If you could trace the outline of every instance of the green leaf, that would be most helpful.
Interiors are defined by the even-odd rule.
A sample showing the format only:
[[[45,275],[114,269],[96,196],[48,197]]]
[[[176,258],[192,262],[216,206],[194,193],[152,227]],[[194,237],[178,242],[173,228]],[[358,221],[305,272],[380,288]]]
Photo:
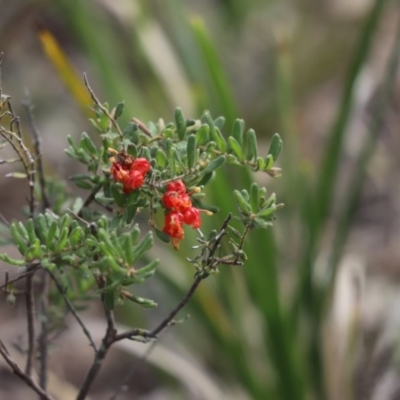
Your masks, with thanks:
[[[157,259],[153,260],[150,263],[136,271],[135,276],[140,279],[147,279],[153,275],[158,264],[159,264],[159,260]]]
[[[209,163],[206,168],[202,171],[203,176],[212,172],[224,164],[226,160],[226,157],[222,155],[221,155]]]
[[[179,107],[175,109],[174,117],[175,117],[176,128],[179,140],[181,141],[184,139],[186,131],[186,122],[182,109]]]
[[[225,153],[227,150],[227,143],[221,132],[218,128],[215,128],[214,131],[214,139],[217,145],[218,150],[219,150],[223,153]]]
[[[230,136],[229,138],[228,136],[228,140],[230,147],[235,155],[237,156],[239,160],[243,160],[244,158],[243,150],[242,147],[237,141],[234,137]]]
[[[255,132],[253,129],[249,129],[246,136],[247,138],[246,159],[249,161],[255,160],[258,155],[257,140]]]
[[[151,231],[149,231],[142,241],[137,245],[134,247],[133,252],[134,256],[132,265],[134,265],[143,255],[143,254],[151,248],[153,244],[153,235]]]
[[[12,223],[10,227],[11,234],[14,241],[18,248],[18,249],[23,256],[26,252],[28,248],[28,245],[25,239],[23,238],[18,230],[16,223]]]
[[[34,223],[32,218],[31,218],[27,221],[26,225],[26,229],[28,234],[29,242],[30,243],[32,244],[36,239],[37,237],[35,232],[35,228]]]
[[[154,230],[157,237],[162,241],[166,243],[169,243],[170,241],[170,236],[166,234],[166,233],[159,229],[155,227],[154,226]]]
[[[214,120],[214,123],[217,128],[221,130],[222,129],[224,125],[226,120],[225,117],[221,116],[220,116]]]
[[[240,211],[245,215],[249,215],[253,212],[249,203],[238,190],[234,190],[233,194]]]
[[[271,169],[273,167],[274,161],[273,157],[272,155],[268,155],[265,159],[265,165],[263,171],[267,171]]]
[[[244,122],[242,119],[236,119],[233,124],[232,132],[232,136],[239,145],[242,146],[243,144],[243,139],[245,123]]]
[[[81,243],[85,236],[84,231],[80,226],[79,226],[72,230],[72,231],[70,235],[70,245],[74,247]]]
[[[257,183],[253,182],[253,183],[250,188],[250,203],[251,209],[254,214],[258,212],[259,204],[259,192]]]
[[[159,148],[158,148],[155,156],[157,167],[158,168],[162,170],[166,168],[168,162],[167,157],[164,152]]]
[[[187,144],[187,162],[188,168],[191,170],[193,168],[196,163],[196,135],[192,134],[188,137]]]
[[[206,124],[202,124],[198,131],[196,133],[196,142],[199,147],[208,143],[210,139],[210,127]]]
[[[48,234],[46,240],[46,248],[50,249],[51,250],[55,248],[53,241],[55,238],[57,233],[58,227],[58,226],[57,222],[53,220],[50,226]]]
[[[131,224],[133,221],[135,217],[137,211],[137,207],[135,205],[131,205],[127,207],[126,207],[123,213],[123,219],[127,225]]]
[[[112,184],[110,190],[111,188],[111,194],[115,202],[119,207],[123,207],[125,205],[126,199],[126,195],[125,195],[119,191],[116,184]]]
[[[72,213],[77,214],[78,214],[81,209],[82,209],[84,202],[82,198],[80,197],[76,197],[71,206],[71,209]]]
[[[139,135],[138,125],[134,123],[130,123],[122,132],[124,137],[128,140],[136,144],[138,143],[139,137],[140,133]]]
[[[42,243],[45,244],[48,232],[48,229],[45,216],[43,214],[39,214],[35,219],[36,231]]]
[[[97,153],[98,155],[97,149],[94,143],[87,133],[85,132],[83,132],[81,136],[80,145],[81,149],[83,149],[89,153],[90,155],[95,156],[97,157]]]
[[[29,262],[30,261],[41,258],[42,253],[39,239],[37,237],[35,240],[27,250],[25,254],[25,260]]]
[[[129,266],[133,266],[134,257],[133,253],[134,243],[132,236],[130,232],[126,232],[121,235],[120,240],[120,244],[122,248],[124,258]]]
[[[0,260],[12,265],[20,266],[24,266],[26,264],[25,260],[20,260],[14,259],[10,257],[6,254],[0,253]]]
[[[203,175],[202,179],[198,182],[198,186],[203,186],[205,185],[214,177],[215,173],[216,172],[210,172],[208,173]]]
[[[76,186],[82,189],[89,190],[90,190],[94,187],[89,183],[88,182],[81,180],[79,180],[75,182]]]
[[[275,163],[281,151],[283,143],[278,133],[275,133],[272,138],[270,146],[268,151],[268,155],[271,155]]]
[[[126,297],[127,299],[139,304],[144,307],[147,308],[153,308],[157,306],[157,303],[152,300],[132,295],[128,297]]]
[[[60,237],[55,247],[55,251],[58,252],[62,251],[66,245],[68,240],[69,233],[69,229],[68,227],[64,227],[64,228],[60,230]]]
[[[116,121],[123,113],[124,107],[124,103],[123,101],[119,103],[118,103],[115,109],[114,118]]]
[[[261,210],[257,213],[257,217],[264,218],[271,215],[272,214],[277,210],[277,206],[274,204],[271,205]]]

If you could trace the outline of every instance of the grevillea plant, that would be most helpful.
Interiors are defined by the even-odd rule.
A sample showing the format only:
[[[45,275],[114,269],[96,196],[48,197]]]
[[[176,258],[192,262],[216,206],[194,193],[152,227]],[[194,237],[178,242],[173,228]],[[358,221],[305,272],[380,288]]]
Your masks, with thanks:
[[[224,117],[213,119],[207,110],[199,119],[186,119],[181,109],[177,108],[172,122],[144,123],[134,117],[126,127],[121,127],[118,122],[124,110],[124,104],[120,103],[112,108],[98,100],[85,78],[85,83],[93,101],[91,123],[95,129],[90,135],[83,132],[78,142],[68,136],[69,147],[64,152],[75,161],[83,165],[85,172],[70,179],[88,194],[82,198],[71,194],[66,185],[44,174],[39,136],[33,118],[30,102],[24,102],[34,139],[34,152],[23,142],[18,118],[12,109],[9,96],[1,93],[0,133],[2,140],[1,146],[11,145],[25,169],[24,173],[10,173],[10,177],[26,179],[29,186],[27,220],[2,225],[3,242],[13,243],[18,249],[21,257],[12,258],[2,252],[0,259],[8,264],[20,267],[17,278],[9,279],[8,275],[2,287],[8,300],[12,304],[18,295],[15,282],[23,279],[26,283],[24,291],[28,332],[25,368],[18,366],[1,340],[0,353],[14,372],[44,399],[52,398],[46,387],[46,358],[49,351],[49,341],[68,311],[76,318],[94,351],[93,363],[77,396],[78,400],[86,398],[111,345],[123,339],[154,341],[164,328],[174,323],[174,318],[191,297],[202,280],[214,274],[221,265],[242,265],[246,259],[243,247],[251,229],[270,227],[278,207],[274,194],[268,196],[265,188],[253,183],[250,188],[237,188],[233,193],[238,208],[227,215],[224,223],[209,232],[202,231],[202,219],[212,219],[218,208],[203,201],[206,186],[224,164],[265,172],[274,177],[281,173],[274,165],[282,145],[279,135],[274,135],[268,152],[265,156],[258,155],[256,133],[250,129],[246,131],[243,120],[236,120],[230,132],[223,135]],[[153,328],[135,328],[123,332],[117,331],[112,311],[125,300],[149,308],[157,306],[156,300],[140,297],[135,294],[135,285],[143,284],[156,273],[159,261],[146,255],[156,241],[158,246],[172,246],[177,252],[181,246],[193,246],[194,257],[187,262],[194,268],[194,280],[183,299]],[[76,310],[85,301],[98,301],[103,305],[107,327],[101,343],[96,343]],[[42,280],[43,293],[39,299],[34,296],[33,277]],[[41,303],[41,332],[35,333],[36,303]],[[198,235],[196,244],[185,238],[185,229],[197,230]],[[38,370],[39,380],[34,379],[33,369]]]

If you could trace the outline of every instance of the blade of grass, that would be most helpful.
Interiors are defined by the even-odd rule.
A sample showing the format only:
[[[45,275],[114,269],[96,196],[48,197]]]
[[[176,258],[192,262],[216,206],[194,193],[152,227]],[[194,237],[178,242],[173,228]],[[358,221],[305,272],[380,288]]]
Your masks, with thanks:
[[[378,92],[376,108],[373,110],[372,119],[369,128],[368,134],[356,163],[355,170],[346,191],[346,199],[344,202],[344,208],[339,218],[328,262],[330,274],[328,288],[330,290],[326,295],[330,295],[333,288],[338,265],[343,252],[346,241],[349,235],[351,225],[366,177],[366,168],[374,153],[379,134],[383,125],[385,112],[389,106],[390,98],[393,92],[398,71],[400,55],[400,20],[399,23],[390,58],[388,62],[382,84]]]
[[[228,125],[232,124],[234,120],[238,115],[237,109],[235,103],[234,97],[225,72],[218,55],[205,28],[203,21],[199,18],[193,18],[191,21],[191,25],[196,39],[209,74],[211,78],[218,101],[217,102],[221,109],[219,111],[226,117]]]
[[[349,71],[337,116],[334,123],[325,154],[322,161],[320,176],[317,185],[316,197],[308,199],[304,206],[305,218],[309,229],[306,247],[299,269],[299,275],[297,288],[292,307],[294,329],[297,328],[300,308],[303,306],[311,319],[309,347],[309,356],[314,392],[317,398],[322,400],[326,399],[322,358],[321,331],[322,318],[321,301],[322,292],[315,287],[313,280],[313,269],[320,235],[328,213],[333,201],[334,189],[338,171],[344,137],[353,106],[355,85],[358,76],[367,59],[374,35],[384,7],[385,0],[376,0],[368,16],[355,52],[355,57]]]

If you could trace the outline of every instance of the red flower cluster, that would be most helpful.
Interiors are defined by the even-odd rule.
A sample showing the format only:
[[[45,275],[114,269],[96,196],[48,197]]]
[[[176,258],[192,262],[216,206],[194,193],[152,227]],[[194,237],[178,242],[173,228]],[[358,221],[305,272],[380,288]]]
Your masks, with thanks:
[[[178,249],[179,243],[184,237],[184,233],[182,225],[184,223],[191,226],[192,228],[196,229],[200,227],[201,223],[199,210],[192,206],[192,203],[189,195],[183,182],[179,180],[167,184],[167,190],[163,196],[162,201],[164,205],[168,210],[165,219],[165,225],[162,231],[172,238],[172,243],[175,249]]]
[[[134,190],[141,187],[143,184],[145,175],[147,174],[150,169],[150,164],[148,160],[144,158],[138,158],[134,159],[123,151],[116,156],[117,157],[112,159],[113,161],[110,171],[115,181],[123,183],[123,193],[128,194]]]

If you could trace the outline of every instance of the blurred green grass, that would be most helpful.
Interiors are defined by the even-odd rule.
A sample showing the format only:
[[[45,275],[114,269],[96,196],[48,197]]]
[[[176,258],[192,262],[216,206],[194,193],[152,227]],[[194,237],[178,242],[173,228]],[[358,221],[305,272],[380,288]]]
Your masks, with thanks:
[[[288,204],[272,230],[253,232],[246,248],[249,260],[242,269],[223,269],[219,275],[201,287],[189,306],[194,319],[174,329],[172,334],[194,354],[206,362],[212,378],[241,388],[249,399],[276,399],[289,400],[314,399],[325,400],[331,398],[327,383],[326,360],[323,350],[323,326],[328,313],[336,275],[365,177],[365,170],[374,151],[375,139],[388,103],[398,64],[399,38],[392,51],[393,56],[383,77],[379,105],[374,112],[370,129],[364,140],[363,149],[357,157],[351,180],[344,190],[344,201],[332,230],[333,243],[329,245],[326,278],[323,284],[315,280],[317,256],[325,250],[322,242],[336,199],[337,182],[344,150],[344,141],[352,114],[357,80],[366,64],[387,2],[383,0],[376,0],[359,26],[358,41],[350,50],[351,58],[336,115],[319,161],[305,160],[301,154],[301,133],[296,125],[296,87],[302,87],[295,65],[296,29],[285,29],[270,22],[275,35],[270,54],[273,60],[268,83],[273,82],[273,91],[263,87],[267,82],[260,81],[262,106],[257,105],[248,120],[254,121],[262,143],[267,144],[275,129],[283,136],[285,146],[281,161],[284,176],[272,184],[278,196]],[[235,118],[243,118],[241,94],[231,81],[230,64],[235,62],[235,57],[227,59],[251,15],[263,12],[268,21],[273,20],[277,2],[264,7],[261,1],[249,2],[242,0],[219,1],[210,18],[191,15],[185,2],[176,0],[166,2],[130,3],[129,12],[118,14],[111,6],[90,1],[56,0],[53,6],[56,17],[64,21],[75,43],[85,55],[95,75],[90,79],[112,105],[123,99],[133,115],[145,121],[161,117],[171,120],[178,90],[185,102],[181,105],[189,117],[198,117],[205,108],[215,117],[223,114],[226,118],[226,129],[230,129]],[[220,225],[234,205],[231,193],[234,188],[248,187],[254,177],[246,170],[223,171],[212,184],[206,200],[220,206],[220,213],[204,222],[205,229]],[[171,300],[180,299],[194,274],[183,261],[191,252],[182,245],[182,251],[168,255],[172,264],[160,269],[163,282],[162,292]],[[170,75],[163,73],[163,62],[167,60],[174,60],[164,66]],[[303,165],[312,163],[311,173],[306,171]],[[255,70],[244,70],[245,74],[256,74]],[[158,55],[152,46],[163,49]],[[290,280],[289,291],[284,284],[286,280]],[[246,55],[236,54],[237,60]]]

